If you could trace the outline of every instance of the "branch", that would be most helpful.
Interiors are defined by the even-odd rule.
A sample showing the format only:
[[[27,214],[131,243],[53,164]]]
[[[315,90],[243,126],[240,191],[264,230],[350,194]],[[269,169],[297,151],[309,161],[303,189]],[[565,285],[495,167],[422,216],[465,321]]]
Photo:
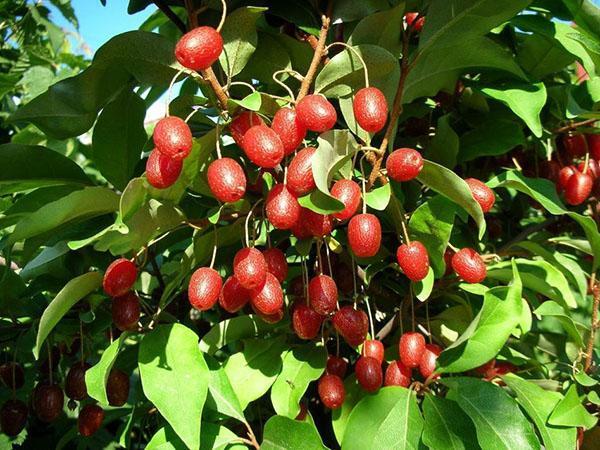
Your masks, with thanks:
[[[167,18],[177,26],[181,32],[185,34],[187,30],[185,24],[169,7],[164,0],[153,0],[153,2],[167,17]]]
[[[297,102],[307,95],[315,76],[319,65],[322,59],[330,23],[330,18],[326,15],[322,15],[322,25],[317,43],[314,49],[314,52],[312,60],[306,75],[301,85],[297,98]]]
[[[600,303],[600,282],[596,282],[596,275],[594,272],[590,279],[590,283],[589,285],[592,292],[593,298],[592,316],[591,323],[590,332],[587,343],[586,352],[586,357],[584,367],[584,372],[589,372],[593,361],[593,350],[595,342],[596,330],[600,327],[600,323],[598,320],[598,311]]]
[[[571,130],[573,130],[579,127],[583,127],[589,125],[593,125],[599,119],[588,119],[586,120],[572,123],[568,125],[555,129],[554,132],[556,134],[567,132]]]

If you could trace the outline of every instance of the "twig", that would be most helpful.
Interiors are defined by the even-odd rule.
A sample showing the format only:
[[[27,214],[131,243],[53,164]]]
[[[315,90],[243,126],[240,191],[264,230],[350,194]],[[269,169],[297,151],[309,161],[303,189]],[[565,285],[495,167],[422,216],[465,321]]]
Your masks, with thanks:
[[[244,425],[246,426],[247,430],[247,434],[249,439],[247,440],[249,444],[253,446],[254,448],[259,449],[260,447],[259,443],[258,443],[252,428],[248,422],[244,420]]]
[[[594,124],[599,119],[588,119],[586,120],[572,123],[562,127],[555,129],[554,132],[556,134],[567,132],[576,128]]]
[[[209,68],[200,72],[204,79],[206,80],[213,90],[217,98],[222,109],[227,110],[228,97],[223,88],[217,79],[212,67]]]
[[[317,44],[315,48],[311,63],[302,83],[297,97],[297,101],[300,101],[303,97],[307,95],[315,76],[320,62],[323,56],[325,46],[330,23],[330,18],[326,15],[322,15],[322,24]]]
[[[587,343],[586,351],[586,355],[584,367],[584,372],[589,372],[593,361],[593,350],[595,342],[596,330],[600,327],[600,323],[598,320],[598,311],[600,303],[600,283],[596,282],[596,273],[594,272],[591,276],[589,285],[592,292],[593,298],[592,316],[591,323],[590,332]]]
[[[185,24],[169,7],[164,0],[153,0],[153,2],[167,17],[167,18],[177,26],[181,32],[185,34],[187,30]]]

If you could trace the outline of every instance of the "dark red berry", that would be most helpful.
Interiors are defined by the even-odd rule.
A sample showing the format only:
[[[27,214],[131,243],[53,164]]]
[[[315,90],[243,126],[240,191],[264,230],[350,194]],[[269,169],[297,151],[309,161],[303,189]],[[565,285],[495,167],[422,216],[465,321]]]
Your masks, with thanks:
[[[132,292],[129,292],[123,295],[112,299],[111,307],[113,323],[120,331],[124,331],[133,329],[136,327],[140,317],[141,312],[139,299],[136,294]]]
[[[182,170],[182,161],[173,159],[166,156],[154,149],[150,154],[146,164],[146,177],[150,185],[158,189],[164,189],[169,187],[177,181]]]
[[[443,256],[445,265],[445,271],[444,275],[446,276],[453,272],[452,265],[452,257],[453,257],[455,253],[451,248],[447,247],[445,251]]]
[[[312,160],[316,149],[312,147],[306,147],[297,153],[289,164],[287,175],[287,188],[297,197],[310,193],[316,186],[313,175],[312,168]]]
[[[268,323],[273,324],[278,322],[281,321],[284,315],[283,307],[276,311],[272,314],[264,314],[259,311],[255,311],[259,316],[262,320]]]
[[[399,386],[408,388],[411,382],[412,370],[404,365],[400,360],[392,361],[388,366],[386,370],[385,375],[384,386]]]
[[[408,148],[400,148],[391,153],[387,159],[386,166],[388,176],[392,179],[399,182],[403,182],[411,180],[418,176],[422,169],[424,164],[421,154],[416,150]]]
[[[322,315],[327,315],[336,310],[338,298],[338,291],[335,281],[330,276],[324,275],[318,275],[311,279],[308,286],[309,299],[311,307],[318,313]]]
[[[429,258],[427,250],[421,242],[417,241],[411,241],[410,243],[400,245],[397,250],[396,254],[398,263],[406,276],[412,281],[418,282],[422,280],[427,276],[429,269]]]
[[[366,258],[371,257],[377,254],[380,248],[382,235],[381,225],[378,218],[374,215],[369,213],[364,213],[353,216],[348,225],[348,243],[353,253],[360,258]]]
[[[473,178],[469,178],[464,180],[468,185],[471,191],[473,197],[481,207],[484,213],[489,212],[493,206],[495,202],[495,196],[493,192],[489,187],[479,180]]]
[[[384,347],[382,342],[378,340],[374,339],[364,340],[362,351],[362,355],[367,357],[371,357],[375,359],[381,363],[383,363],[384,359]]]
[[[69,370],[65,379],[65,393],[68,398],[75,400],[82,400],[87,397],[87,388],[85,380],[85,374],[90,365],[84,362],[76,362]]]
[[[320,214],[306,208],[303,208],[299,219],[300,225],[306,229],[311,236],[318,237],[323,237],[330,234],[333,228],[333,222],[331,216]],[[292,229],[295,235],[295,226]]]
[[[297,336],[302,339],[308,340],[316,338],[318,336],[323,320],[323,316],[318,313],[304,303],[299,303],[294,308],[292,314],[292,322],[293,328]]]
[[[486,363],[474,369],[475,372],[485,377],[488,377],[492,372],[494,368],[496,363],[496,359],[492,359]]]
[[[564,166],[560,171],[558,177],[558,181],[557,190],[560,192],[564,191],[566,187],[571,176],[577,172],[577,169],[573,166]]]
[[[273,118],[271,127],[279,136],[283,144],[285,155],[291,154],[302,142],[306,135],[307,131],[306,127],[297,120],[297,115],[294,109],[287,107],[283,107],[276,112]]]
[[[64,402],[64,397],[62,389],[58,385],[38,384],[35,388],[33,394],[33,408],[40,421],[49,423],[57,419],[63,410]]]
[[[119,369],[113,368],[110,372],[107,380],[106,389],[107,396],[110,406],[122,406],[127,402],[129,395],[130,383],[129,376]]]
[[[175,55],[180,64],[189,69],[196,70],[204,70],[209,68],[213,63],[217,61],[223,49],[223,40],[219,32],[214,28],[207,26],[202,26],[193,29],[182,36],[175,47]]]
[[[587,149],[587,144],[586,140],[585,135],[581,134],[570,134],[563,135],[562,142],[564,149],[568,155],[572,158],[576,158],[585,156]]]
[[[356,309],[353,306],[347,305],[340,308],[335,314],[333,320],[334,327],[338,332],[350,346],[355,347],[363,343],[367,335],[369,323],[367,315],[364,311]]]
[[[434,372],[436,367],[436,363],[438,356],[442,353],[442,348],[435,344],[426,344],[426,348],[421,359],[419,366],[419,370],[423,378],[426,379],[430,377]]]
[[[586,136],[587,140],[588,149],[590,154],[590,158],[592,158],[597,161],[600,161],[600,134],[589,134]]]
[[[231,158],[224,157],[213,161],[209,166],[207,172],[207,179],[209,187],[216,199],[222,202],[227,203],[235,202],[241,199],[244,195],[246,191],[246,184],[247,182],[245,174],[240,164]]]
[[[243,149],[247,157],[255,164],[260,167],[267,168],[273,168],[277,166],[283,158],[284,154],[283,144],[278,135],[272,129],[265,125],[255,125],[246,132],[243,139]]]
[[[565,189],[565,199],[568,204],[574,206],[582,204],[586,200],[587,200],[591,193],[594,181],[592,177],[587,173],[582,173],[577,171],[570,177]]]
[[[291,229],[299,220],[301,212],[301,208],[297,199],[284,184],[281,183],[274,186],[268,193],[266,201],[266,214],[269,221],[275,228],[284,230]]]
[[[589,159],[586,173],[590,173],[588,174],[594,179],[598,178],[600,175],[600,164],[594,159]],[[583,173],[585,169],[585,162],[583,161],[579,163],[578,168],[577,166],[578,171]]]
[[[453,269],[458,276],[468,283],[479,283],[485,279],[487,274],[485,263],[479,254],[474,250],[470,248],[463,248],[453,255],[451,263]]]
[[[404,15],[407,25],[412,28],[415,33],[417,33],[421,31],[424,25],[425,17],[421,15],[419,18],[419,14],[415,12],[409,12]]]
[[[194,272],[190,279],[188,290],[188,298],[191,305],[198,310],[205,311],[212,308],[218,300],[222,285],[222,278],[216,270],[208,267],[201,267]]]
[[[236,277],[232,275],[224,282],[219,297],[219,305],[226,311],[230,313],[235,313],[246,305],[250,298],[250,292],[240,284]]]
[[[331,195],[342,202],[344,205],[344,210],[334,213],[333,216],[339,220],[346,220],[355,215],[361,204],[361,189],[357,183],[348,179],[341,179],[334,184],[331,190]]]
[[[284,305],[282,288],[278,280],[273,274],[266,272],[266,277],[264,283],[258,288],[251,290],[250,295],[250,301],[253,307],[260,313],[266,315],[272,315],[277,313]]]
[[[0,410],[0,424],[2,432],[11,437],[18,435],[25,427],[28,415],[28,408],[26,404],[20,400],[16,399],[10,399],[5,402]]]
[[[417,332],[406,332],[401,337],[399,343],[399,353],[401,362],[408,368],[413,368],[418,367],[426,348],[426,344],[423,335]]]
[[[83,436],[88,437],[94,434],[100,427],[104,419],[104,411],[99,405],[89,404],[83,407],[79,413],[78,422],[78,427],[79,433]]]
[[[298,297],[299,296],[304,296],[305,292],[305,285],[303,275],[295,276],[288,284],[287,294]]]
[[[369,392],[375,392],[381,387],[383,380],[383,376],[381,362],[374,358],[366,356],[361,356],[356,363],[355,370],[356,377],[362,388]]]
[[[107,295],[114,297],[121,295],[129,291],[135,282],[137,277],[137,269],[134,263],[127,259],[123,258],[119,258],[111,263],[106,270],[103,279],[103,288]]]
[[[371,133],[376,133],[383,129],[386,123],[388,114],[388,108],[387,101],[383,93],[378,89],[374,87],[365,87],[356,93],[353,103],[353,110],[355,118],[360,127],[364,130]]]
[[[233,270],[237,279],[242,286],[247,289],[254,289],[261,288],[265,281],[268,270],[266,261],[262,253],[257,248],[246,247],[238,251],[235,256],[233,262]]]
[[[343,405],[345,398],[345,388],[342,379],[336,375],[326,374],[320,378],[318,385],[318,389],[319,397],[326,408],[333,409],[337,409]]]
[[[313,95],[308,95],[301,99],[296,106],[297,120],[309,130],[320,133],[332,129],[337,120],[337,113],[333,106],[324,96],[315,94]]]
[[[329,355],[327,360],[326,369],[326,373],[337,376],[343,379],[345,377],[347,369],[347,363],[345,359],[339,356]]]
[[[267,264],[267,268],[268,272],[274,275],[280,283],[284,282],[287,276],[288,270],[288,266],[285,254],[280,249],[276,248],[270,248],[263,251],[263,255]]]
[[[264,125],[264,121],[257,113],[248,111],[244,111],[234,118],[229,126],[230,133],[232,137],[236,143],[240,148],[243,148],[243,138],[246,132],[252,127],[256,125]]]
[[[302,421],[304,421],[306,418],[308,413],[308,409],[305,403],[304,402],[300,402],[299,407],[300,407],[300,411],[299,412],[295,418],[295,420]]]
[[[168,116],[158,121],[153,132],[153,139],[156,149],[163,155],[175,160],[182,160],[190,154],[193,144],[191,131],[187,123],[179,117],[173,116]]]
[[[19,389],[23,386],[25,379],[25,374],[23,368],[19,363],[15,362],[8,362],[0,365],[0,378],[5,386],[11,389]]]

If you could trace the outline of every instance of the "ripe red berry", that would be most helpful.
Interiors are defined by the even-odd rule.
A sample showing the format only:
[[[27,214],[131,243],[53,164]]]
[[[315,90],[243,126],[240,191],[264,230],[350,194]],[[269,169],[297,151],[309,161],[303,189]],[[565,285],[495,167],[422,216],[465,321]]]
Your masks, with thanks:
[[[401,362],[408,368],[414,368],[419,366],[421,359],[426,348],[426,344],[423,335],[417,332],[406,332],[401,337],[399,343],[399,353]]]
[[[570,157],[574,158],[581,157],[585,156],[587,149],[587,144],[586,140],[585,135],[581,134],[570,134],[563,135],[562,142],[564,148],[566,152]]]
[[[408,148],[400,148],[390,154],[386,162],[387,175],[392,179],[399,182],[403,182],[411,180],[418,176],[422,169],[424,164],[421,154],[416,150]]]
[[[404,365],[400,360],[392,361],[388,366],[385,373],[384,386],[399,386],[407,388],[411,382],[412,370]]]
[[[292,314],[292,322],[293,328],[298,337],[302,339],[308,340],[316,338],[319,333],[323,320],[323,316],[318,313],[304,303],[299,303],[294,308]]]
[[[264,125],[264,121],[257,113],[248,111],[244,111],[233,119],[229,126],[230,133],[232,137],[236,143],[240,148],[243,148],[243,138],[246,132],[252,127],[256,125]]]
[[[263,255],[267,264],[267,268],[268,272],[274,275],[280,283],[284,282],[287,276],[288,270],[288,266],[285,254],[280,249],[276,248],[269,248],[263,251]]]
[[[0,425],[2,432],[11,437],[18,435],[25,427],[28,415],[28,408],[26,404],[20,400],[16,399],[10,399],[5,402],[0,410]]]
[[[115,326],[122,331],[130,330],[136,327],[140,317],[141,312],[139,299],[136,294],[132,292],[129,292],[121,296],[113,298],[111,303],[112,319]]]
[[[564,191],[567,185],[569,180],[573,174],[577,172],[577,169],[573,166],[564,166],[559,172],[557,189],[559,192]]]
[[[493,206],[495,202],[495,196],[493,192],[489,187],[479,180],[473,178],[469,178],[464,180],[468,185],[471,191],[473,197],[481,207],[484,213],[489,212]]]
[[[364,311],[356,309],[353,306],[347,305],[340,308],[335,314],[333,320],[334,327],[338,332],[350,346],[355,347],[363,343],[367,335],[369,323],[367,315]]]
[[[261,288],[265,281],[268,269],[266,261],[263,255],[257,248],[247,247],[238,251],[235,256],[233,262],[233,270],[237,279],[242,286],[247,289],[252,289]]]
[[[111,406],[122,406],[127,402],[129,395],[130,383],[129,376],[119,369],[113,368],[110,372],[107,381],[106,390],[108,401]]]
[[[103,279],[103,288],[107,295],[114,297],[121,295],[129,291],[135,282],[137,277],[137,269],[134,263],[127,259],[123,258],[119,258],[111,263],[106,270]]]
[[[150,185],[158,189],[164,189],[169,187],[175,183],[181,173],[183,166],[181,160],[175,160],[164,155],[157,150],[155,148],[150,154],[146,164],[146,177]]]
[[[297,115],[294,109],[287,107],[283,107],[276,112],[272,122],[271,127],[279,136],[283,144],[285,155],[291,154],[302,142],[306,135],[307,131],[306,127],[297,119]]]
[[[320,133],[332,129],[337,120],[337,113],[333,106],[324,96],[315,94],[306,96],[299,101],[296,107],[297,118],[301,124],[305,126],[309,130]]]
[[[218,300],[222,286],[222,278],[216,270],[208,267],[201,267],[194,272],[190,279],[188,287],[188,298],[191,305],[198,310],[205,311],[212,308]]]
[[[90,365],[84,362],[76,362],[69,370],[65,379],[65,393],[68,398],[75,400],[83,400],[87,395],[87,388],[85,380],[85,374]]]
[[[174,116],[168,116],[158,121],[153,132],[153,139],[156,149],[163,155],[176,160],[182,160],[188,156],[191,151],[193,143],[191,130],[186,122],[181,118]]]
[[[412,26],[414,32],[417,33],[421,31],[424,25],[425,17],[421,15],[418,19],[419,14],[415,12],[410,12],[405,14],[405,18],[406,22],[409,27]]]
[[[333,228],[333,222],[331,216],[320,214],[306,208],[303,208],[299,219],[300,225],[306,229],[311,236],[318,237],[323,237],[330,234]],[[295,226],[292,230],[295,235]]]
[[[32,405],[35,412],[39,419],[43,422],[49,423],[55,420],[62,413],[64,402],[64,397],[62,389],[58,385],[38,384],[35,388],[33,394],[33,400]]]
[[[207,171],[207,179],[209,187],[216,199],[225,203],[235,202],[239,200],[244,196],[246,189],[246,177],[241,165],[231,158],[224,157],[213,161],[210,164]]]
[[[309,193],[316,187],[312,171],[312,162],[313,156],[316,151],[315,147],[306,147],[297,153],[289,164],[287,175],[287,188],[297,197],[299,197]]]
[[[326,369],[327,374],[335,375],[343,379],[345,376],[347,369],[347,363],[345,359],[339,356],[329,355],[327,360]]]
[[[299,220],[301,212],[301,208],[297,199],[284,184],[280,183],[275,185],[269,192],[267,196],[265,209],[268,220],[275,228],[283,230],[291,229]]]
[[[265,280],[263,284],[250,292],[250,301],[253,307],[260,313],[266,315],[272,315],[277,313],[284,306],[283,296],[283,292],[280,284],[276,277],[272,274],[267,272]]]
[[[345,388],[342,379],[336,375],[326,374],[320,378],[318,385],[318,390],[319,396],[325,407],[332,409],[337,409],[343,405],[345,398]]]
[[[175,48],[175,55],[180,64],[189,69],[196,70],[204,70],[210,67],[219,57],[223,49],[223,40],[219,32],[212,27],[202,26],[194,29],[183,35],[178,42]]]
[[[444,275],[446,276],[452,273],[452,257],[453,257],[455,253],[454,252],[451,248],[447,247],[444,253],[445,272]]]
[[[353,110],[355,118],[359,126],[364,130],[371,133],[376,133],[383,129],[387,120],[388,112],[388,108],[387,101],[383,93],[378,89],[374,87],[366,87],[358,91],[355,96],[353,103]]]
[[[491,373],[491,372],[494,368],[496,363],[496,359],[494,358],[486,363],[474,369],[475,372],[485,377],[487,377],[487,375]]]
[[[479,283],[484,280],[487,274],[487,270],[484,262],[480,255],[474,250],[470,248],[463,248],[453,255],[451,263],[453,269],[458,276],[468,283]]]
[[[381,387],[383,380],[383,376],[381,364],[378,360],[372,357],[365,356],[361,356],[356,363],[355,370],[356,377],[360,385],[368,392],[375,392]]]
[[[24,384],[25,378],[25,374],[23,368],[19,363],[15,362],[8,362],[0,365],[0,378],[5,386],[11,389],[20,389]]]
[[[419,370],[424,379],[429,378],[434,372],[436,367],[436,363],[438,356],[442,353],[442,348],[435,344],[427,344],[419,365]],[[439,374],[435,377],[438,378]]]
[[[403,244],[399,246],[396,253],[398,263],[406,276],[412,281],[418,282],[422,280],[427,276],[429,269],[429,258],[427,250],[421,242],[417,241],[413,241],[408,244]]]
[[[232,275],[224,281],[219,297],[219,305],[226,311],[230,313],[235,313],[246,305],[250,298],[250,292],[240,284],[236,277]]]
[[[364,213],[353,216],[349,223],[347,232],[349,245],[353,253],[360,258],[367,258],[376,255],[380,249],[382,234],[381,226],[379,220],[375,215],[368,213]]]
[[[590,196],[594,181],[592,177],[587,173],[583,174],[577,170],[570,178],[565,188],[565,199],[568,204],[574,206],[582,204]]]
[[[260,167],[267,168],[274,168],[280,163],[284,155],[283,143],[277,134],[272,129],[265,125],[255,125],[246,132],[243,139],[243,149],[247,157],[255,164]]]
[[[361,204],[361,189],[357,183],[348,179],[341,179],[334,184],[331,190],[331,195],[342,202],[345,206],[343,210],[333,214],[333,217],[343,221],[348,219],[355,215]]]
[[[338,291],[335,281],[330,276],[324,275],[318,275],[311,279],[308,286],[309,299],[311,307],[318,313],[322,315],[327,315],[336,310],[338,298]]]
[[[362,351],[362,355],[366,357],[371,357],[375,359],[381,363],[384,361],[384,347],[382,342],[378,340],[374,339],[364,340]]]
[[[586,136],[587,140],[588,149],[590,154],[590,158],[592,158],[597,161],[600,161],[600,134],[589,134]]]
[[[83,407],[79,413],[78,420],[78,430],[81,435],[88,437],[94,434],[100,427],[104,419],[104,411],[99,405],[89,404]]]
[[[259,311],[255,311],[259,316],[262,320],[268,323],[273,324],[278,322],[281,321],[284,315],[283,307],[282,307],[272,314],[264,314]]]

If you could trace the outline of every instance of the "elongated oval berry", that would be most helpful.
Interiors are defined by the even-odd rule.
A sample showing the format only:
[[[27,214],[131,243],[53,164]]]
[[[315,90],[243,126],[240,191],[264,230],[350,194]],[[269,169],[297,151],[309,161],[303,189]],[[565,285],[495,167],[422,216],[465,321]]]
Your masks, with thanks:
[[[122,406],[127,402],[129,395],[130,383],[129,376],[124,372],[116,368],[112,368],[107,379],[106,388],[107,397],[108,401],[111,406]]]
[[[566,152],[570,157],[575,158],[581,157],[585,156],[587,149],[587,144],[586,140],[585,135],[581,134],[576,134],[568,133],[570,134],[563,135],[562,142],[564,148]]]
[[[219,305],[226,311],[230,313],[235,313],[246,305],[250,299],[250,292],[240,284],[236,277],[232,275],[224,281],[219,297]]]
[[[240,148],[243,148],[243,139],[246,132],[251,128],[256,125],[266,125],[261,117],[261,116],[254,112],[248,111],[244,111],[233,119],[229,126],[230,133],[232,137],[236,143]]]
[[[140,318],[141,311],[139,298],[137,296],[134,292],[129,292],[121,296],[113,298],[111,304],[112,319],[114,324],[119,330],[124,331],[134,329],[137,325]]]
[[[336,310],[338,299],[338,291],[335,281],[330,276],[324,275],[318,275],[311,279],[308,286],[309,299],[311,307],[318,313],[322,315],[327,315]]]
[[[268,220],[275,228],[283,230],[291,229],[299,220],[301,212],[301,208],[297,199],[283,183],[279,183],[270,190],[267,196],[265,209]]]
[[[299,303],[294,308],[292,314],[292,322],[293,328],[297,336],[302,339],[309,340],[316,338],[319,333],[323,320],[323,316],[318,313],[304,303]]]
[[[357,92],[353,101],[353,110],[355,118],[360,127],[364,130],[371,133],[376,133],[382,130],[386,123],[388,114],[388,108],[387,101],[383,93],[378,89],[374,87],[365,87]]]
[[[119,258],[111,263],[106,270],[103,279],[103,288],[106,294],[112,297],[115,297],[123,294],[129,291],[135,283],[137,276],[137,268],[133,262],[124,258]]]
[[[361,356],[356,363],[355,370],[356,377],[362,388],[369,392],[375,392],[381,387],[383,380],[383,376],[381,364],[378,360],[372,357],[365,356]]]
[[[154,149],[150,154],[146,164],[146,177],[150,185],[158,189],[164,189],[169,187],[176,182],[182,170],[182,161],[173,159],[166,156]]]
[[[316,188],[316,186],[312,170],[312,164],[313,156],[317,150],[313,147],[306,147],[298,152],[289,165],[287,175],[287,188],[297,197],[299,197],[309,193]]]
[[[78,418],[78,427],[79,433],[83,436],[88,437],[94,434],[100,427],[104,419],[104,411],[99,405],[89,404],[83,407],[80,412]]]
[[[360,258],[366,258],[371,257],[377,254],[380,248],[382,234],[380,221],[375,215],[368,213],[364,213],[353,216],[348,225],[348,243],[353,253]]]
[[[283,292],[280,284],[276,277],[272,274],[267,272],[264,283],[259,287],[250,292],[250,301],[252,305],[258,312],[268,316],[275,314],[284,306],[283,296]]]
[[[6,386],[10,389],[20,389],[24,384],[25,378],[25,374],[23,368],[19,363],[11,361],[0,365],[0,378],[5,386]]]
[[[385,373],[384,386],[399,386],[407,388],[411,382],[412,370],[404,365],[401,361],[397,360],[398,361],[392,361],[388,366]]]
[[[280,249],[276,248],[269,248],[263,251],[263,255],[267,264],[267,268],[268,272],[274,275],[280,283],[284,282],[287,276],[288,270],[288,266],[285,254]]]
[[[495,202],[495,196],[493,191],[484,183],[479,180],[473,178],[469,178],[464,180],[468,185],[471,191],[473,197],[481,207],[484,213],[489,212],[493,206]]]
[[[392,179],[399,182],[403,182],[411,180],[418,176],[422,169],[424,163],[421,154],[416,150],[408,148],[400,148],[390,154],[386,162],[387,175]]]
[[[362,355],[366,357],[371,357],[382,363],[384,359],[384,347],[382,342],[378,340],[374,339],[364,340],[362,351]]]
[[[306,135],[307,131],[306,127],[297,119],[297,115],[294,109],[287,107],[283,107],[276,112],[272,122],[271,127],[279,136],[283,144],[284,150],[286,156],[292,153],[302,142]]]
[[[435,344],[426,344],[426,348],[421,359],[419,366],[419,370],[422,376],[426,379],[430,377],[434,372],[436,367],[436,363],[438,356],[442,353],[442,348]]]
[[[319,397],[325,406],[330,409],[336,409],[341,407],[345,399],[345,388],[342,380],[339,376],[331,374],[325,374],[319,379],[318,388]]]
[[[191,305],[198,310],[205,311],[212,308],[218,300],[222,286],[222,279],[217,271],[209,267],[201,267],[192,274],[188,287],[188,298]]]
[[[172,159],[178,160],[182,160],[188,156],[192,148],[192,133],[187,123],[181,118],[174,116],[167,116],[157,122],[153,134],[153,141],[157,150],[162,154]]]
[[[333,216],[339,220],[346,220],[355,215],[361,204],[361,189],[357,183],[348,179],[343,179],[336,181],[331,190],[331,195],[342,202],[344,205],[344,210],[334,213]]]
[[[284,155],[283,145],[278,135],[272,129],[265,125],[255,125],[246,132],[243,139],[243,149],[247,157],[255,164],[260,167],[267,168],[274,168],[280,163]]]
[[[49,423],[54,421],[62,413],[64,402],[64,397],[62,389],[58,385],[38,384],[35,388],[33,394],[33,400],[32,405],[35,412],[39,419],[43,422]]]
[[[16,399],[10,399],[5,402],[0,410],[0,425],[2,432],[11,437],[18,435],[25,427],[28,415],[28,408],[26,404],[20,400]]]
[[[399,353],[401,362],[408,368],[414,368],[419,366],[421,359],[426,348],[425,340],[423,335],[417,332],[406,332],[401,337],[399,343]]]
[[[559,171],[557,189],[559,192],[564,191],[567,185],[569,180],[578,170],[573,166],[565,166]]]
[[[75,400],[82,400],[87,397],[87,388],[85,380],[85,374],[90,365],[84,362],[76,362],[70,369],[65,379],[65,393],[68,398]]]
[[[590,134],[586,135],[588,148],[590,155],[590,157],[597,161],[600,161],[600,134]]]
[[[247,182],[245,174],[240,164],[231,158],[224,157],[213,161],[210,164],[207,171],[207,179],[209,187],[216,199],[222,202],[227,203],[235,202],[239,200],[245,195]]]
[[[398,247],[396,255],[398,263],[403,272],[410,280],[415,282],[423,280],[427,276],[429,269],[429,258],[427,250],[421,242],[417,241],[413,241],[408,244],[403,244]]]
[[[322,95],[312,94],[314,95],[308,95],[301,99],[296,106],[297,120],[309,130],[320,133],[332,129],[337,120],[337,114],[335,109],[331,103]]]
[[[246,247],[238,251],[235,256],[233,262],[233,270],[237,279],[242,286],[247,289],[254,289],[261,288],[265,281],[267,275],[268,269],[266,261],[262,253],[257,248]]]
[[[587,173],[584,174],[578,171],[570,177],[565,189],[565,199],[568,204],[574,206],[582,204],[590,196],[594,182],[592,177]]]
[[[420,15],[416,12],[407,12],[404,17],[408,26],[412,28],[415,33],[417,33],[421,31],[424,25],[425,17],[423,16],[417,17]]]
[[[223,49],[223,40],[219,32],[214,28],[207,26],[202,26],[193,29],[182,36],[175,47],[175,55],[179,63],[186,68],[194,70],[204,70],[210,67],[219,57]]]
[[[326,369],[326,373],[333,375],[336,375],[342,379],[345,377],[347,369],[347,362],[344,358],[337,356],[333,355],[329,355],[327,360]]]
[[[367,335],[369,323],[368,322],[368,317],[364,311],[356,309],[349,305],[347,305],[340,308],[335,314],[333,320],[334,327],[338,332],[350,346],[355,347],[363,343]]]
[[[302,208],[299,220],[301,226],[305,227],[309,234],[315,237],[323,237],[330,234],[333,228],[333,222],[331,216],[320,214],[306,208]],[[293,228],[293,232],[295,233]]]
[[[456,274],[465,281],[469,283],[479,283],[485,279],[487,274],[485,263],[479,254],[474,249],[468,248],[463,248],[457,252],[452,256],[451,265]]]

